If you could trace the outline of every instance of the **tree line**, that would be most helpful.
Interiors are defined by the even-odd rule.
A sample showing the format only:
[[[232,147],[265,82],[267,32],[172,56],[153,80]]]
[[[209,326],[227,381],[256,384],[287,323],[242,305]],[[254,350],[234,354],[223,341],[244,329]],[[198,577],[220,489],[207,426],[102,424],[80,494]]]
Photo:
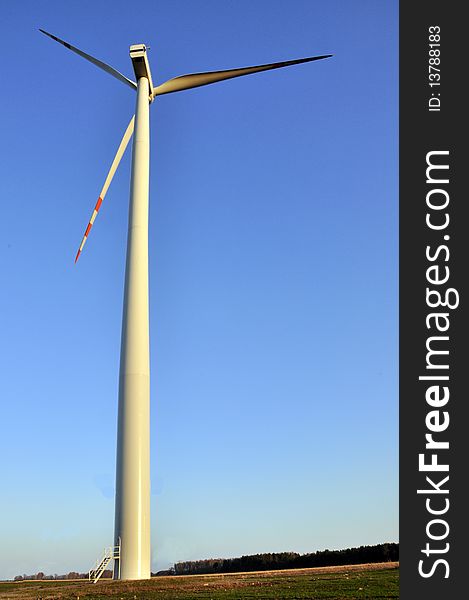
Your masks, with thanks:
[[[214,558],[201,560],[176,562],[170,569],[151,575],[178,575],[224,573],[230,573],[246,571],[254,571],[304,568],[380,562],[391,562],[399,560],[399,543],[385,543],[371,546],[363,546],[339,550],[325,550],[312,553],[301,554],[294,552],[268,553],[241,556],[236,558]],[[55,580],[88,579],[88,573],[81,573],[72,571],[64,575],[45,575],[42,571],[32,575],[23,574],[15,576],[14,581],[33,580]],[[105,570],[102,576],[104,578],[112,578],[112,570]]]
[[[363,546],[339,550],[325,550],[312,553],[301,554],[294,552],[268,553],[249,555],[233,558],[219,558],[191,561],[184,561],[176,563],[170,570],[157,573],[166,575],[171,574],[177,575],[223,573],[251,571],[304,568],[380,562],[390,562],[399,560],[399,543],[385,543],[371,546]]]
[[[72,571],[67,574],[60,575],[56,574],[52,575],[47,575],[42,572],[38,572],[37,574],[27,575],[28,574],[19,575],[15,576],[14,581],[37,580],[63,580],[84,579],[88,579],[88,573],[81,573]],[[113,574],[112,570],[105,570],[103,573],[102,578],[112,578]]]

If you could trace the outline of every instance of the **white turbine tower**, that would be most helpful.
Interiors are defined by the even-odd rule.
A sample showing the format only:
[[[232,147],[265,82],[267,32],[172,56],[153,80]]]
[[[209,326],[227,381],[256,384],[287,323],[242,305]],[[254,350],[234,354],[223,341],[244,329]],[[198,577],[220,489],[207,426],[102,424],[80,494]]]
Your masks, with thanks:
[[[142,44],[129,46],[136,82],[132,81],[110,66],[51,34],[41,29],[44,34],[81,56],[137,91],[136,110],[124,134],[87,227],[75,259],[75,263],[82,251],[94,221],[124,152],[135,129],[132,154],[129,215],[120,363],[115,516],[115,532],[114,545],[119,549],[115,556],[114,577],[121,579],[147,579],[151,577],[150,564],[150,405],[148,251],[149,165],[149,106],[157,96],[201,86],[236,77],[327,58],[333,55],[325,55],[243,68],[178,76],[153,88],[146,46]]]

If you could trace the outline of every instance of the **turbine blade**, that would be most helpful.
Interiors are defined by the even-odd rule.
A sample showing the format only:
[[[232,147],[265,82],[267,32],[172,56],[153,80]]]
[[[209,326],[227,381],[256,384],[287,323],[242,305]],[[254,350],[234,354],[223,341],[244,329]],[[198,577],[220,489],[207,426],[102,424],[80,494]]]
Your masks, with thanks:
[[[72,51],[89,61],[96,66],[102,69],[124,83],[128,85],[133,89],[136,89],[137,87],[136,83],[126,77],[114,68],[84,52],[55,36],[39,28],[39,31],[62,45]]]
[[[135,116],[133,116],[125,132],[113,161],[110,169],[103,186],[94,209],[75,258],[75,263],[76,263],[83,249],[86,242],[103,200],[106,194],[123,155],[126,149],[134,130],[134,124]]]
[[[193,88],[237,77],[265,71],[299,64],[323,59],[331,57],[333,55],[324,55],[262,65],[228,70],[189,74],[184,75],[173,78],[154,88],[152,96],[161,95]]]

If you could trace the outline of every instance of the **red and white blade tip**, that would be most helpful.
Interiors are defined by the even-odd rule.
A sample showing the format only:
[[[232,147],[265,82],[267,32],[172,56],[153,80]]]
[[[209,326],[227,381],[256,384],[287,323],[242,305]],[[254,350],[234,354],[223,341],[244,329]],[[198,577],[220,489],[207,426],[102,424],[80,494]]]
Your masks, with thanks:
[[[77,253],[75,259],[75,265],[80,255],[87,240],[89,234],[97,215],[99,210],[102,203],[102,199],[103,198],[99,197],[96,204],[86,229],[84,235]]]

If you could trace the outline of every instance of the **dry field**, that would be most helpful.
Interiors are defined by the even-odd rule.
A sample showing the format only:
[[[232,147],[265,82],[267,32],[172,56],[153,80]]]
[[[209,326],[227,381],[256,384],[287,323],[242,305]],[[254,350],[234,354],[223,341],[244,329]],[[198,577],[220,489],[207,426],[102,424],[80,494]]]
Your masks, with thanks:
[[[269,571],[229,574],[159,577],[144,581],[121,582],[115,581],[101,581],[94,585],[84,581],[50,581],[0,582],[0,600],[173,600],[294,600],[346,600],[357,599],[376,600],[399,599],[399,563],[384,563],[276,571]]]

